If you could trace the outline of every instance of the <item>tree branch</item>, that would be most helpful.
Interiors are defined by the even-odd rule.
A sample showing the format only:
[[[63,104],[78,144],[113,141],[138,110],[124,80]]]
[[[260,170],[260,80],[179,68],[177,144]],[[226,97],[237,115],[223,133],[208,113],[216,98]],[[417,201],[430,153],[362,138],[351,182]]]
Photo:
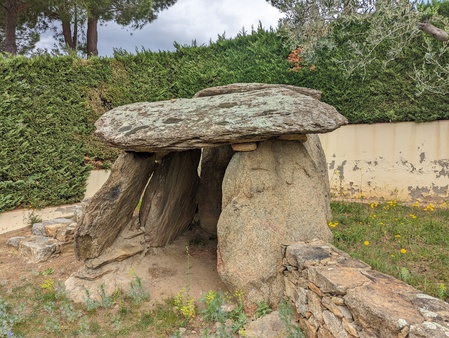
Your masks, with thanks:
[[[419,29],[428,34],[433,36],[436,40],[443,41],[449,41],[449,34],[445,31],[432,25],[430,22],[426,21],[427,22],[420,22],[419,25]]]

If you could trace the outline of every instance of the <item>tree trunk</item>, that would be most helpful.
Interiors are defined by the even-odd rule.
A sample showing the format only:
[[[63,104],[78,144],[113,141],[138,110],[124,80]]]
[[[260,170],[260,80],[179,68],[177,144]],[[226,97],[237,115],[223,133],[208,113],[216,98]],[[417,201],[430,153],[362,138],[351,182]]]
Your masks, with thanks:
[[[88,57],[95,56],[99,55],[98,54],[97,43],[98,45],[98,30],[97,32],[98,17],[89,17],[88,19],[87,32],[87,53]]]
[[[2,6],[4,11],[5,19],[5,23],[4,27],[5,33],[5,37],[3,45],[3,51],[14,55],[17,54],[17,48],[16,35],[17,23],[19,14],[32,5],[29,3],[23,3],[16,0],[7,0]]]
[[[4,46],[4,51],[11,54],[15,55],[17,53],[16,34],[17,21],[19,6],[18,2],[15,0],[8,0],[4,8],[5,12],[5,39],[3,44]]]
[[[78,9],[75,3],[74,21],[74,25],[72,43],[73,41],[74,49],[76,50],[78,46]]]
[[[419,29],[428,34],[433,36],[436,40],[443,41],[449,41],[449,34],[445,31],[432,25],[429,21],[425,21],[427,22],[423,22],[419,23]]]
[[[62,31],[64,39],[64,41],[67,47],[72,50],[75,50],[75,44],[72,38],[71,25],[70,21],[62,19]]]

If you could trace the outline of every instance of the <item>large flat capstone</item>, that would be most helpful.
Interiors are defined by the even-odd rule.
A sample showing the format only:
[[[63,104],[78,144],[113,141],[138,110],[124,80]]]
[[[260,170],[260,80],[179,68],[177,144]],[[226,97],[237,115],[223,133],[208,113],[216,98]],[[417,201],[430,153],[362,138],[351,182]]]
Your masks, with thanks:
[[[257,142],[284,135],[320,133],[329,132],[347,123],[346,118],[339,114],[335,108],[314,98],[286,86],[276,85],[269,85],[254,90],[188,99],[177,99],[167,101],[135,103],[115,108],[104,114],[96,123],[97,130],[95,134],[105,143],[128,151],[143,152],[178,151],[199,148],[207,148],[236,143]]]

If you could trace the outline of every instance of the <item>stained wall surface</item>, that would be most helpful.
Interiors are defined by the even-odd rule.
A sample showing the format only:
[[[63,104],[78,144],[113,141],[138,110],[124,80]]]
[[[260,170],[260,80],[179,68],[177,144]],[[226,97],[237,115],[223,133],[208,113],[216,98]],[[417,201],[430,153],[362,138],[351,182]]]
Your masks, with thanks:
[[[449,200],[449,120],[423,123],[408,122],[402,123],[390,123],[366,125],[347,125],[327,134],[321,134],[320,138],[327,158],[331,192],[334,197],[377,199],[382,198],[390,200],[439,202]]]

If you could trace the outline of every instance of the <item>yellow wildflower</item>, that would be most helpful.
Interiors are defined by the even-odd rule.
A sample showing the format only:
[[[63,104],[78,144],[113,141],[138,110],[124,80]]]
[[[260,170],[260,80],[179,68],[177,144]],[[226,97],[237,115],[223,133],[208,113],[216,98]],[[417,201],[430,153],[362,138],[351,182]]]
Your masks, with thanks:
[[[434,207],[435,208],[431,202],[429,205],[424,208],[424,211],[434,211]]]
[[[417,217],[416,215],[412,214],[409,215],[409,216],[414,219],[418,218]]]
[[[404,254],[408,251],[404,248],[403,248],[399,251],[403,254]]]
[[[397,234],[393,237],[398,238],[402,237],[401,236],[400,234]]]
[[[371,243],[370,242],[366,240],[362,243],[366,246],[367,246]]]
[[[397,205],[397,201],[395,200],[390,200],[392,201],[388,201],[388,203],[390,206],[395,207]]]
[[[54,282],[55,284],[54,280],[50,279],[48,279],[44,281],[42,285],[41,284],[42,289],[52,291],[54,288]]]
[[[334,228],[340,223],[337,222],[330,222],[328,223],[329,227]]]
[[[208,292],[206,296],[206,305],[208,305],[216,298],[217,294],[213,291],[212,290]]]

